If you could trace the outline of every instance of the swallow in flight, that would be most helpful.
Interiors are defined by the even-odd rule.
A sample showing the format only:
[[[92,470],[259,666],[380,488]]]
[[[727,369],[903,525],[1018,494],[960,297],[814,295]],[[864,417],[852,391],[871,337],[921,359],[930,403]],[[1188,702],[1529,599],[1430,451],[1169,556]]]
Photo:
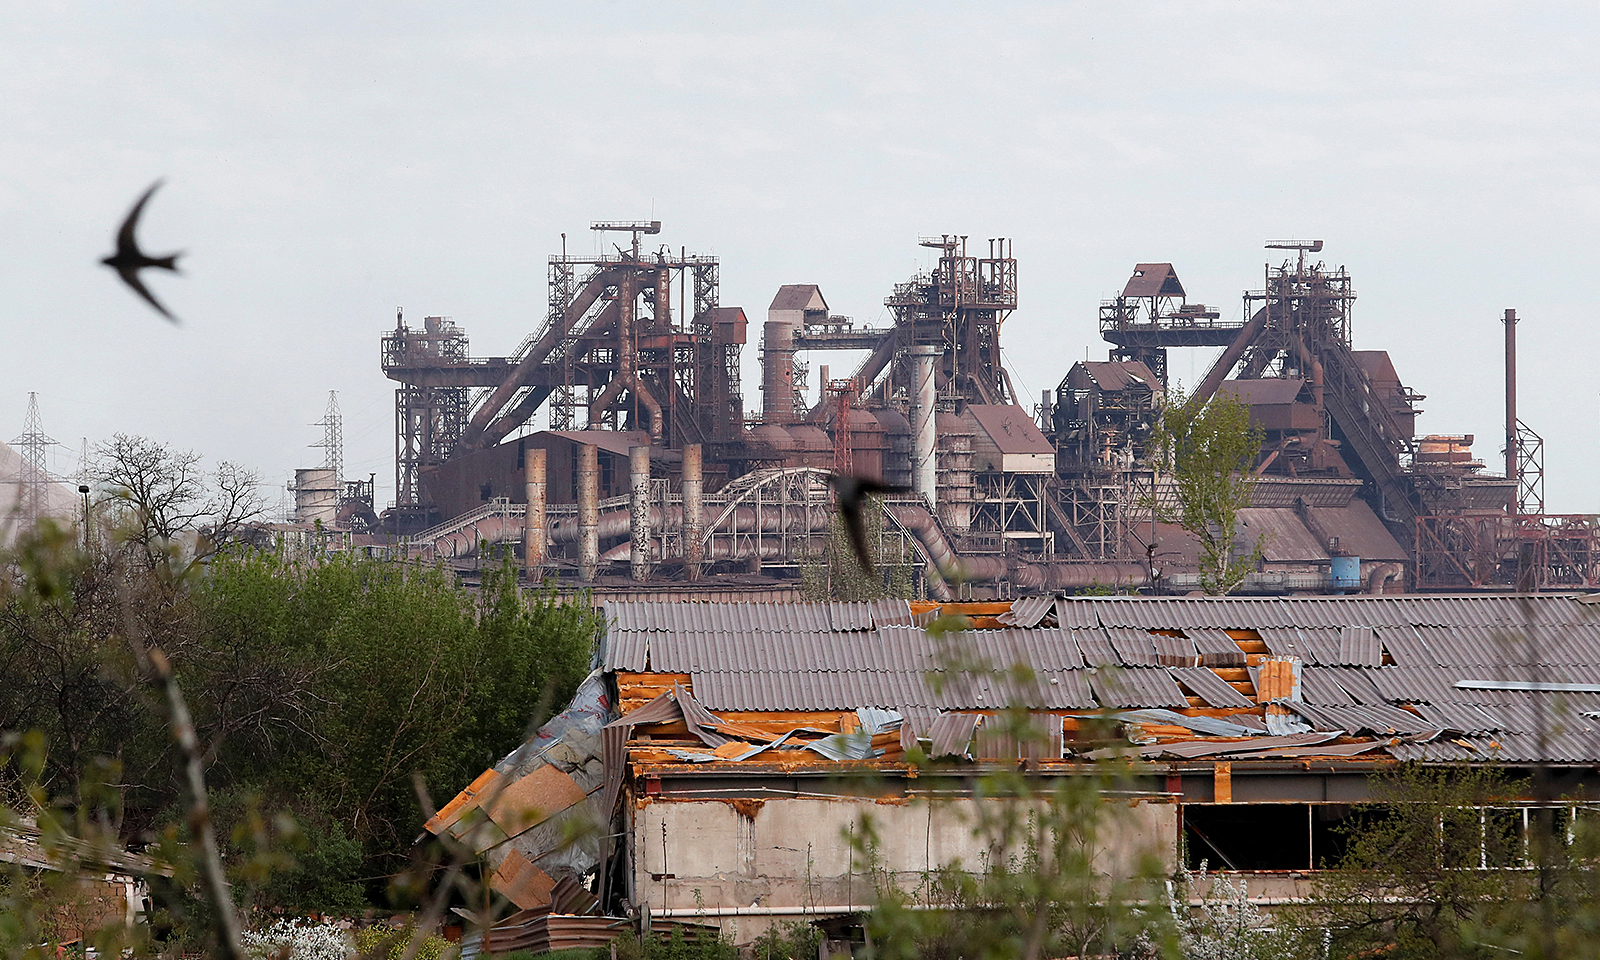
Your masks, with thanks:
[[[134,205],[121,226],[117,236],[115,253],[100,262],[114,269],[125,284],[144,299],[155,309],[175,325],[179,322],[146,288],[138,274],[142,269],[153,267],[177,272],[176,263],[177,253],[161,257],[150,257],[140,250],[135,235],[138,222],[145,204],[163,181],[157,179]]]
[[[858,562],[869,576],[876,576],[873,564],[867,548],[863,511],[870,495],[908,492],[909,488],[887,484],[874,478],[841,474],[829,474],[829,482],[834,491],[839,512]]]

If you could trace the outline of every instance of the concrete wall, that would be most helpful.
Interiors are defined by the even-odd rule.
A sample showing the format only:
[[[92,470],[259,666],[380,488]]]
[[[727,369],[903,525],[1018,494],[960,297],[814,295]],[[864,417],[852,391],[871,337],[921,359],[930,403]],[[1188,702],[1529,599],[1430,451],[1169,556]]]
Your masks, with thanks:
[[[758,915],[748,909],[808,908],[817,913],[835,913],[872,903],[873,881],[852,861],[851,838],[861,834],[861,817],[869,817],[877,836],[881,867],[899,888],[916,893],[928,872],[959,861],[975,868],[984,862],[986,846],[973,832],[971,821],[976,801],[962,800],[892,804],[796,798],[730,803],[715,801],[656,801],[634,810],[633,853],[635,895],[654,911],[703,912],[742,943],[758,935],[772,923],[800,919],[794,915]],[[1127,874],[1138,856],[1154,853],[1167,873],[1177,868],[1177,807],[1170,803],[1117,804],[1104,826],[1104,848],[1096,862],[1103,873]]]

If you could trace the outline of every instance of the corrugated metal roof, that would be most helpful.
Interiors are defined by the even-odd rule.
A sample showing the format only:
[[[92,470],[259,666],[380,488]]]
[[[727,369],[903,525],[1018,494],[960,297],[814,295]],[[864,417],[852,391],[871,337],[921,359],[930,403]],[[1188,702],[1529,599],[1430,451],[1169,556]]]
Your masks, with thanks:
[[[1093,627],[1097,627],[1100,623],[1092,600],[1069,598],[1059,598],[1055,601],[1054,608],[1056,620],[1061,627],[1075,629]]]
[[[1156,647],[1152,635],[1144,629],[1114,626],[1105,626],[1104,632],[1117,657],[1119,663],[1130,666],[1152,666],[1158,664]]]
[[[1031,597],[1014,600],[1010,609],[996,618],[1000,623],[1025,628],[1035,627],[1049,614],[1055,609],[1056,599],[1052,597]]]
[[[1600,720],[1580,716],[1585,709],[1600,712],[1600,694],[1455,688],[1460,680],[1600,684],[1600,608],[1565,597],[1427,597],[1033,599],[1016,603],[1008,617],[1017,625],[930,637],[918,627],[905,600],[855,604],[746,604],[607,602],[603,661],[608,669],[690,674],[696,699],[710,709],[768,711],[879,707],[930,719],[939,711],[992,709],[1015,703],[1051,710],[1184,707],[1188,700],[1178,681],[1214,707],[1246,707],[1250,701],[1204,666],[1160,667],[1158,662],[1192,664],[1197,656],[1240,663],[1244,657],[1224,629],[1256,629],[1274,656],[1301,659],[1301,717],[1347,730],[1427,735],[1442,728],[1495,739],[1506,759],[1533,757],[1542,725],[1553,758],[1600,758]],[[1440,756],[1465,749],[1406,743],[1404,752]],[[1260,730],[1262,717],[1243,715],[1238,722]],[[1060,627],[1039,627],[1053,610]],[[1152,636],[1151,631],[1182,631],[1182,637]],[[1415,713],[1397,709],[1395,703],[1417,704]],[[1279,729],[1299,719],[1275,716]],[[1031,678],[1011,669],[1020,664],[1031,668]],[[1490,748],[1472,738],[1478,756]],[[1379,666],[1386,650],[1394,665]],[[1086,672],[1085,663],[1111,668]]]
[[[1254,707],[1255,703],[1207,667],[1172,668],[1169,672],[1177,681],[1213,707],[1225,708],[1232,707]]]
[[[1315,666],[1306,666],[1302,672],[1302,686],[1303,698],[1307,703],[1333,705],[1349,705],[1355,702],[1330,674],[1325,672],[1326,668]]]
[[[1222,630],[1213,628],[1191,627],[1184,630],[1185,635],[1193,641],[1201,657],[1201,665],[1232,667],[1244,666],[1247,660],[1237,642]]]
[[[1125,708],[1150,707],[1187,707],[1188,700],[1166,669],[1129,667],[1122,669],[1103,669],[1092,672],[1089,677],[1090,688],[1103,706]]]
[[[1354,666],[1381,666],[1383,661],[1381,645],[1373,628],[1369,626],[1346,626],[1341,629],[1336,664]]]
[[[1106,626],[1137,627],[1143,629],[1184,629],[1191,626],[1225,629],[1258,629],[1262,626],[1291,626],[1295,624],[1279,599],[1238,598],[1187,598],[1096,598],[1090,602],[1099,621]]]
[[[946,756],[970,757],[969,748],[982,715],[951,713],[941,715],[931,723],[928,734],[931,758]]]
[[[1103,629],[1098,626],[1075,627],[1070,632],[1073,639],[1086,663],[1094,666],[1117,665],[1122,662]]]
[[[1199,653],[1193,640],[1185,636],[1174,636],[1161,634],[1149,635],[1156,651],[1157,664],[1174,667],[1198,666],[1199,662]]]

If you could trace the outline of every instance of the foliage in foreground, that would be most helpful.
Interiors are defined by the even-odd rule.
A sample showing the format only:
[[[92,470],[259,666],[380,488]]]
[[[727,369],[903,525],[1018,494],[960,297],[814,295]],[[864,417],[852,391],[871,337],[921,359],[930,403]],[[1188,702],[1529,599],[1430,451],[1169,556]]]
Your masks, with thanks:
[[[350,911],[382,899],[424,817],[416,783],[452,790],[520,741],[537,709],[570,696],[585,674],[600,619],[584,606],[563,604],[550,592],[524,597],[509,566],[490,572],[480,593],[468,592],[445,572],[344,557],[302,565],[245,551],[194,527],[214,505],[188,503],[205,491],[187,480],[164,486],[154,477],[138,498],[124,490],[91,516],[93,537],[46,520],[22,534],[0,567],[0,828],[33,832],[51,869],[0,862],[0,953],[54,955],[55,945],[80,940],[141,955],[181,948],[228,956],[227,938],[213,940],[222,912],[199,896],[194,828],[216,829],[237,906]],[[125,930],[116,904],[73,905],[107,896],[81,881],[110,868],[147,874],[154,906],[149,924]],[[240,516],[243,481],[230,472],[221,511]],[[180,728],[195,734],[194,762],[174,742]],[[206,808],[191,805],[191,783],[203,775]],[[130,846],[151,859],[146,867],[127,859]],[[192,723],[177,724],[174,704],[184,705]]]

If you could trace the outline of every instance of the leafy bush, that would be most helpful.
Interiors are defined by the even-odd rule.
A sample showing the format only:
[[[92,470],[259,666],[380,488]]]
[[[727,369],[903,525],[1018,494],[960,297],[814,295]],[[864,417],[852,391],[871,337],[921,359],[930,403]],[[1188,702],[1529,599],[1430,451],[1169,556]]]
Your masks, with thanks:
[[[355,931],[355,946],[360,960],[401,960],[416,933],[415,925],[408,924],[399,928],[382,925],[368,927]],[[448,950],[453,956],[455,947],[442,937],[430,934],[423,938],[414,956],[416,960],[442,960]]]

